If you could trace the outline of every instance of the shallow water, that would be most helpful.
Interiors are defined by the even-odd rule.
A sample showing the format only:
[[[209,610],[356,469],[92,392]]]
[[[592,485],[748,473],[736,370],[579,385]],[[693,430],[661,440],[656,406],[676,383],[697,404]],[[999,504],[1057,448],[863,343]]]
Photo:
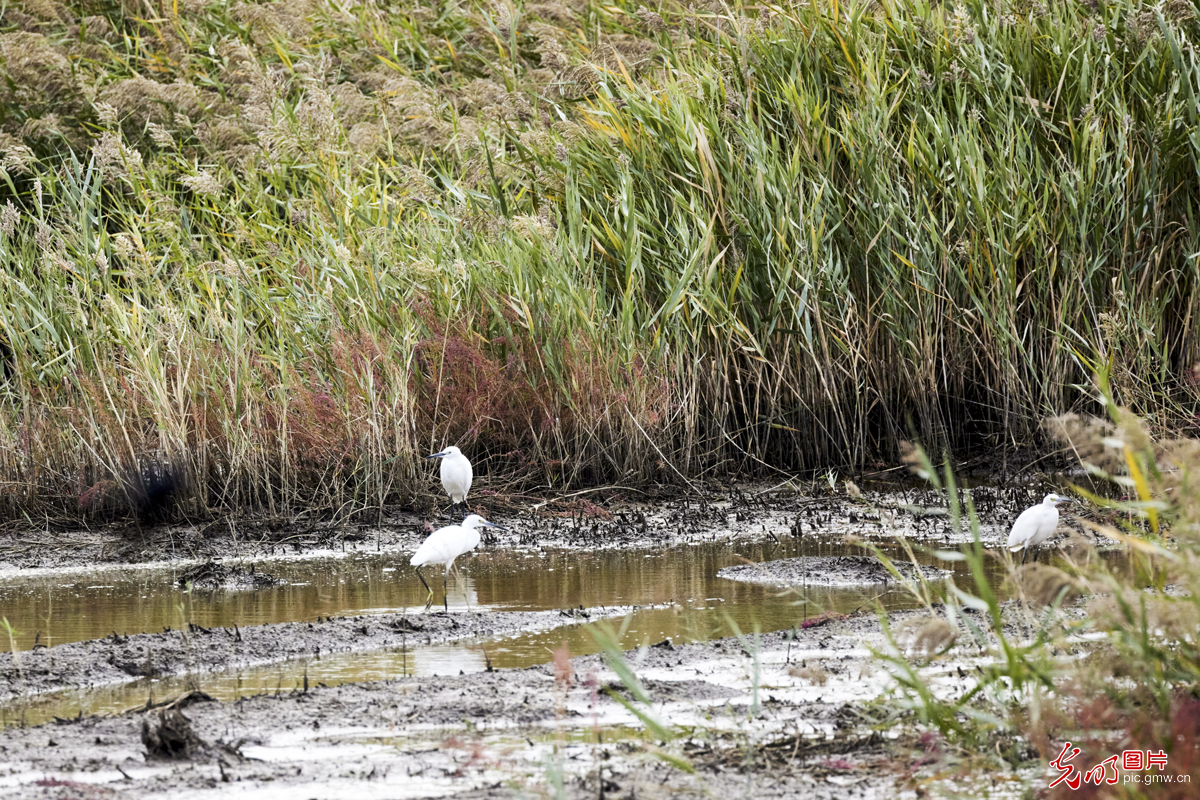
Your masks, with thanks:
[[[827,588],[788,591],[716,577],[723,566],[808,555],[862,555],[862,549],[807,537],[760,541],[726,541],[674,545],[655,550],[611,550],[593,551],[487,547],[463,560],[460,580],[449,578],[450,611],[535,610],[620,605],[649,606],[631,615],[621,642],[627,649],[668,639],[678,642],[790,628],[823,611],[849,612],[881,603],[888,610],[913,606],[910,596],[897,587]],[[421,614],[426,594],[403,554],[360,552],[343,556],[257,560],[257,569],[282,579],[281,585],[256,591],[188,590],[178,585],[181,568],[97,568],[86,572],[54,571],[0,579],[0,612],[15,629],[11,644],[20,649],[128,633],[151,632],[192,622],[205,627],[229,627],[406,610]],[[554,631],[492,640],[412,647],[402,651],[336,655],[227,673],[134,682],[77,695],[63,694],[38,700],[25,710],[25,721],[124,709],[183,691],[190,684],[224,700],[264,692],[291,691],[301,686],[394,678],[404,675],[442,674],[528,666],[550,661],[551,651],[565,643],[573,656],[599,650],[586,625],[570,625]],[[441,599],[440,569],[427,571],[437,602]],[[13,722],[12,711],[0,717]]]

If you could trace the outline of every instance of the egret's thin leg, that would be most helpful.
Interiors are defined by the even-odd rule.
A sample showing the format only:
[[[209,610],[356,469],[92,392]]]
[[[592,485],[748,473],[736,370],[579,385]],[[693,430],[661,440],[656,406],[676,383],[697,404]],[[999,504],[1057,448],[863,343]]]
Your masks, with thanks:
[[[433,591],[429,586],[421,573],[419,566],[414,568],[417,575],[428,592],[427,599],[425,606],[425,611],[431,607]]]
[[[448,566],[445,575],[444,573],[443,587],[444,593],[443,597],[444,603],[444,610],[448,615],[448,601],[447,580],[449,572],[449,568]]]

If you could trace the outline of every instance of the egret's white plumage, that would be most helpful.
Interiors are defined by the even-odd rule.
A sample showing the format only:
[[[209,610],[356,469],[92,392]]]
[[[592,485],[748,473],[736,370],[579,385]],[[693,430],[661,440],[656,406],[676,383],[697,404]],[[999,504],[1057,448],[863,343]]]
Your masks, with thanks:
[[[465,518],[461,525],[446,526],[435,531],[420,545],[412,557],[410,563],[416,569],[418,576],[429,593],[426,605],[427,610],[432,601],[432,591],[421,574],[420,567],[427,564],[444,564],[446,569],[443,585],[445,591],[448,575],[453,566],[455,559],[477,547],[481,538],[479,527],[501,528],[478,515],[472,514]],[[448,611],[448,602],[444,599],[444,606]]]
[[[473,473],[471,463],[457,446],[449,446],[442,451],[431,455],[426,458],[441,458],[440,476],[443,487],[454,504],[464,503],[472,483]]]
[[[1038,546],[1052,536],[1057,528],[1059,519],[1058,503],[1072,501],[1068,498],[1052,493],[1046,495],[1041,503],[1025,510],[1016,518],[1007,540],[1007,547],[1012,552],[1023,550],[1022,562],[1030,549]]]

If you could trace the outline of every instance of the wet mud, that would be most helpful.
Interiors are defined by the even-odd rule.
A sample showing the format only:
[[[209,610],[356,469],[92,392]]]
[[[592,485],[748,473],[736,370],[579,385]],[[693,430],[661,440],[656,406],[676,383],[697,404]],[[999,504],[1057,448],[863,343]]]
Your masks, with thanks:
[[[633,612],[633,607],[530,612],[388,614],[348,617],[322,617],[313,622],[282,623],[244,627],[207,628],[190,623],[185,629],[125,635],[114,632],[106,638],[0,654],[0,703],[61,690],[82,690],[138,679],[240,670],[269,663],[321,658],[335,654],[384,650],[468,639],[479,639],[545,630]]]
[[[472,509],[508,529],[492,535],[487,544],[497,547],[633,548],[717,538],[842,537],[848,533],[868,539],[902,536],[917,542],[940,543],[966,542],[970,536],[951,525],[942,494],[925,489],[887,483],[853,498],[840,486],[801,486],[788,482],[775,486],[721,486],[700,497],[677,496],[648,503],[632,492],[595,492],[582,497],[532,498],[520,502],[488,496],[472,501]],[[23,569],[66,569],[108,564],[186,563],[199,569],[207,562],[238,559],[245,574],[228,576],[199,573],[197,585],[218,586],[230,579],[241,588],[252,588],[256,579],[251,570],[256,560],[326,553],[412,551],[437,527],[460,522],[462,517],[443,510],[424,514],[395,508],[372,523],[310,518],[221,520],[203,524],[179,524],[150,527],[118,523],[85,530],[29,529],[13,524],[0,528],[0,574]],[[1019,511],[1040,500],[1049,485],[1044,478],[1005,488],[979,487],[961,492],[962,500],[970,499],[978,514],[985,544],[999,544]]]
[[[679,645],[666,642],[623,654],[653,702],[641,707],[602,656],[564,657],[542,667],[303,689],[218,703],[195,691],[155,708],[0,731],[0,790],[10,797],[218,797],[233,791],[254,797],[433,797],[502,798],[553,795],[560,784],[565,797],[708,797],[721,795],[790,798],[876,798],[897,793],[912,762],[929,755],[906,741],[870,731],[857,707],[883,690],[885,679],[871,663],[867,645],[880,643],[882,632],[874,615],[860,614],[797,631]],[[639,707],[670,733],[668,741],[646,734],[621,700]]]
[[[559,795],[571,797],[731,797],[902,798],[930,754],[895,731],[883,736],[873,726],[869,702],[886,691],[890,679],[870,654],[885,643],[877,616],[863,613],[806,615],[792,630],[685,644],[664,641],[623,655],[651,698],[645,706],[602,656],[547,652],[544,666],[325,686],[310,684],[219,702],[196,690],[123,713],[76,717],[44,725],[0,728],[0,793],[14,797],[216,797],[232,790],[253,797],[425,797],[498,798]],[[0,654],[0,697],[11,718],[36,698],[158,676],[200,676],[252,666],[556,629],[630,612],[630,606],[540,611],[377,613],[238,627],[187,627],[89,640]],[[652,505],[613,496],[475,509],[510,529],[487,546],[527,551],[539,548],[651,548],[708,541],[894,539],[950,544],[967,540],[932,493],[909,489],[886,493],[803,495],[787,484]],[[394,553],[399,563],[431,530],[452,520],[397,512],[378,524],[348,527],[329,522],[203,526],[0,534],[0,573],[86,569],[89,565],[170,563],[193,589],[252,591],[271,580],[272,561],[321,554]],[[821,555],[727,568],[718,575],[779,585],[874,583],[888,573],[872,558]],[[1041,497],[1043,484],[1010,490],[973,490],[985,544],[998,545],[1018,512]],[[919,613],[892,611],[894,627]],[[961,668],[944,680],[970,680]]]
[[[738,565],[724,568],[716,573],[723,578],[781,587],[820,586],[843,587],[893,583],[899,580],[915,580],[920,576],[927,580],[940,580],[950,573],[930,566],[893,561],[892,566],[899,575],[892,573],[879,558],[863,556],[814,556],[810,557],[779,559],[755,564]]]

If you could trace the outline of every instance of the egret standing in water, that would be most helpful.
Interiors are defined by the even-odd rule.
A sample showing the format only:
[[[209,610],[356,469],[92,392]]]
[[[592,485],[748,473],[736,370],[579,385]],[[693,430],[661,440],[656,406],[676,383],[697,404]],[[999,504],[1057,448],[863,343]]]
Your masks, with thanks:
[[[1058,503],[1071,502],[1071,500],[1051,492],[1045,496],[1042,502],[1023,511],[1017,518],[1008,536],[1007,547],[1012,553],[1023,549],[1022,564],[1031,548],[1038,546],[1052,536],[1057,528],[1059,518]]]
[[[443,582],[444,596],[444,608],[448,613],[448,601],[446,597],[447,578],[457,557],[473,550],[479,544],[481,537],[478,528],[485,527],[504,529],[478,515],[472,514],[465,518],[461,525],[446,526],[435,531],[418,547],[410,562],[416,569],[417,575],[428,592],[426,611],[431,606],[433,596],[433,592],[421,573],[420,567],[426,564],[445,564],[445,573]]]
[[[472,467],[470,462],[457,446],[449,446],[442,451],[431,455],[426,458],[441,458],[440,475],[442,484],[453,504],[464,503],[472,483],[473,475]]]

